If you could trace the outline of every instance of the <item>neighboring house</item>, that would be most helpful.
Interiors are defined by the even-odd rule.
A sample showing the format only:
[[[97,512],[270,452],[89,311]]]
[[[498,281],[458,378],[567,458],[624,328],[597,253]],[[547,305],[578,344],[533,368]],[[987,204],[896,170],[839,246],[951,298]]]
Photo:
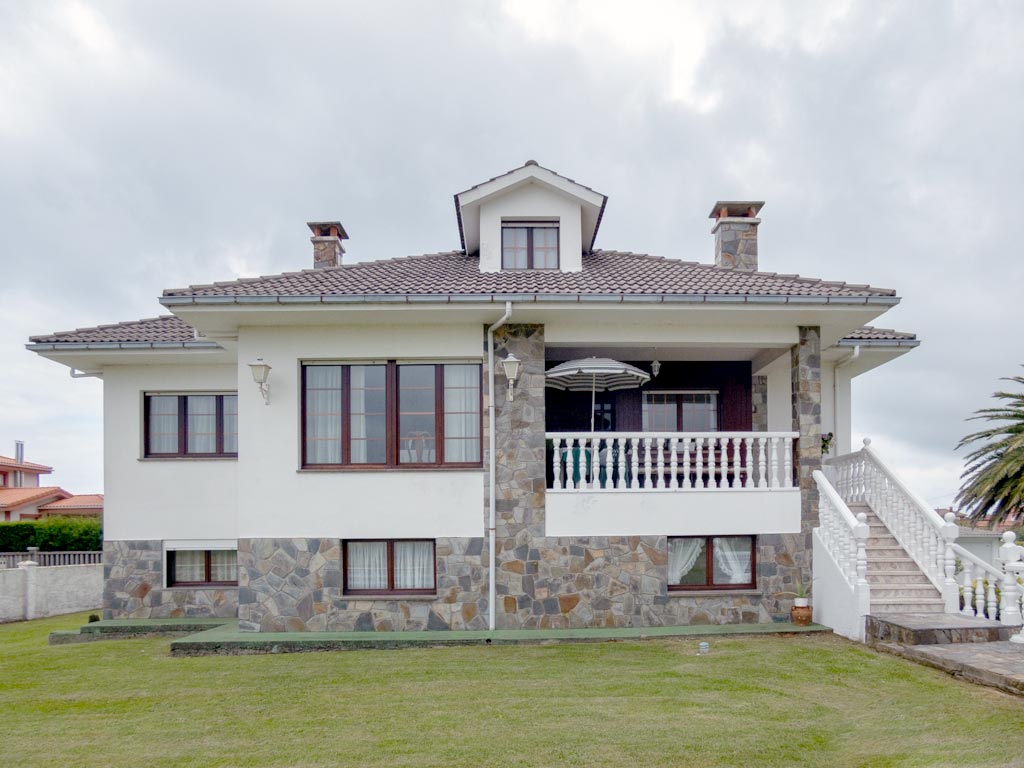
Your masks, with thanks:
[[[312,222],[315,269],[165,291],[161,302],[173,315],[31,338],[29,350],[104,381],[106,503],[105,616],[239,615],[242,630],[377,630],[635,626],[772,621],[786,618],[792,601],[777,594],[811,578],[812,528],[818,523],[818,493],[811,473],[822,465],[821,434],[834,432],[833,452],[851,450],[851,380],[917,346],[915,335],[867,327],[900,301],[893,290],[759,271],[757,239],[761,202],[717,202],[712,210],[715,258],[708,264],[594,248],[607,197],[532,162],[455,195],[459,251],[343,265],[345,231],[339,222]],[[546,390],[544,371],[564,361],[590,356],[612,357],[652,373],[643,387],[596,394]],[[520,365],[510,384],[504,362],[514,356]]]
[[[40,486],[40,475],[53,473],[53,467],[24,461],[24,444],[18,440],[15,444],[15,457],[0,456],[0,521],[6,522],[39,519],[54,516],[88,516],[101,517],[103,512],[103,496],[99,494],[76,496],[57,486]]]

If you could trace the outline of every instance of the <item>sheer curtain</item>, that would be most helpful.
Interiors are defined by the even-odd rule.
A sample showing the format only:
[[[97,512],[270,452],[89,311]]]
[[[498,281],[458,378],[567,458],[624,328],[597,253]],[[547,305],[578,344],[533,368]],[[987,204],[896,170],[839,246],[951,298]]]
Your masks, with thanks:
[[[341,366],[316,366],[306,367],[306,462],[310,464],[341,464],[341,428],[342,424],[341,403]]]
[[[206,580],[205,573],[205,551],[197,550],[179,550],[175,552],[174,565],[174,582],[202,582]]]
[[[187,425],[187,452],[195,454],[210,454],[216,452],[217,413],[216,403],[217,396],[193,395],[186,398]]]
[[[350,367],[350,437],[351,463],[367,463],[366,394],[366,366],[354,365]]]
[[[223,398],[223,449],[225,453],[238,453],[237,416],[237,395],[225,395]]]
[[[237,573],[237,550],[213,550],[211,553],[211,572],[210,577],[211,581],[230,582],[236,582],[238,578]]]
[[[700,538],[679,538],[669,540],[668,584],[680,584],[685,576],[691,571],[704,549],[704,540]]]
[[[378,542],[348,542],[346,547],[347,565],[347,585],[348,589],[363,590],[372,589],[387,590],[387,542]]]
[[[178,453],[178,396],[148,396],[148,402],[149,411],[148,416],[148,452],[153,454]]]
[[[715,583],[748,584],[752,582],[751,566],[752,562],[752,543],[750,537],[722,537],[714,539]]]
[[[476,365],[464,365],[446,364],[444,368],[444,462],[480,462],[480,367]]]
[[[399,590],[404,589],[430,589],[434,587],[434,543],[430,541],[400,541],[394,543],[394,588]]]

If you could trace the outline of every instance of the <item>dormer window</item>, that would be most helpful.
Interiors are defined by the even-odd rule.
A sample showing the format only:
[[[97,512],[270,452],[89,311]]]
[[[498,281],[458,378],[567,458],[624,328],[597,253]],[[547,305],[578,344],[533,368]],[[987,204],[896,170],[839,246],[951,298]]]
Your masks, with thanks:
[[[557,222],[502,222],[502,270],[559,269],[559,226]]]

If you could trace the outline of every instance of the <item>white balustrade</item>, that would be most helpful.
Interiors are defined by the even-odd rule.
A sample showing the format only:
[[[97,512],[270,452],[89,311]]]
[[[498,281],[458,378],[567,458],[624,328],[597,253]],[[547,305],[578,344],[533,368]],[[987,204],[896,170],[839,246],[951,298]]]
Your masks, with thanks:
[[[829,463],[831,473],[836,481],[836,490],[847,504],[859,502],[867,503],[921,570],[943,595],[946,613],[960,612],[959,600],[960,586],[956,583],[954,545],[958,532],[951,513],[944,519],[931,507],[906,486],[884,463],[870,446],[870,440],[865,438],[863,450],[831,459]]]
[[[594,492],[617,491],[676,492],[699,490],[735,490],[758,491],[794,488],[792,448],[798,434],[780,432],[696,433],[628,432],[582,433],[546,433],[550,444],[551,475],[547,490],[554,492]]]

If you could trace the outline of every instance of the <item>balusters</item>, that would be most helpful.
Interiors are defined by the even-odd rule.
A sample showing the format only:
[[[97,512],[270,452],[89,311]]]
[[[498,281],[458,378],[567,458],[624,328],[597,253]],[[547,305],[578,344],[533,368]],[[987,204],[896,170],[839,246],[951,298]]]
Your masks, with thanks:
[[[650,489],[652,486],[651,449],[651,438],[642,438],[644,450],[643,449],[644,489]]]
[[[638,438],[630,438],[631,452],[631,476],[628,487],[634,490],[639,489],[639,455],[640,443]]]
[[[717,475],[717,468],[718,458],[716,448],[718,441],[716,437],[708,438],[708,479],[707,486],[709,489],[717,487],[718,478]]]
[[[618,476],[615,481],[615,487],[617,490],[621,488],[629,488],[629,484],[626,472],[627,441],[623,438],[618,438]]]
[[[779,438],[770,438],[770,453],[769,457],[770,467],[770,478],[769,487],[776,488],[780,486],[778,473],[779,469],[779,459],[778,454],[779,442]]]
[[[753,475],[753,438],[748,437],[744,439],[745,453],[743,484],[742,488],[749,488],[753,487],[754,480]]]
[[[759,449],[758,456],[758,470],[759,474],[757,488],[767,488],[767,482],[766,453],[768,441],[767,438],[759,437],[758,440]]]
[[[972,617],[976,614],[972,605],[973,591],[974,565],[969,561],[965,561],[963,573],[963,599],[964,605],[961,610],[961,614]]]
[[[866,578],[867,572],[866,538],[857,537],[856,560],[856,576],[858,585],[867,585],[868,583]],[[868,526],[866,513],[861,512],[857,514],[856,518],[861,526]]]
[[[792,438],[786,437],[783,441],[783,459],[784,463],[783,476],[783,487],[789,488],[793,486],[793,470],[792,466],[793,452],[793,445]]]
[[[561,467],[561,456],[560,447],[562,442],[562,438],[554,438],[552,442],[553,447],[552,458],[553,482],[553,489],[560,490],[564,488],[562,481]]]
[[[678,438],[672,437],[669,442],[670,458],[670,488],[674,490],[679,488],[677,471],[678,469],[678,461],[677,452]]]
[[[996,592],[996,580],[990,576],[987,580],[988,584],[987,597],[987,615],[989,619],[995,620],[997,616],[998,602]]]
[[[979,617],[984,617],[985,613],[985,581],[983,573],[979,571],[977,582],[975,586],[975,601],[976,615]]]
[[[695,447],[696,469],[695,468],[696,488],[702,488],[707,487],[703,478],[703,448],[704,438],[699,437],[694,439]]]
[[[574,449],[574,444],[577,438],[567,438],[567,462],[566,460],[567,469],[566,486],[571,489],[578,489],[576,471],[577,461],[576,463],[577,453]]]
[[[663,451],[664,437],[655,438],[656,450],[656,475],[653,487],[658,488],[665,488],[664,461],[664,456]]]
[[[683,487],[690,490],[695,486],[691,472],[691,466],[690,437],[683,437]]]
[[[614,458],[615,450],[614,451],[615,441],[615,437],[605,439],[605,475],[602,487],[607,490],[611,490],[613,486]]]

